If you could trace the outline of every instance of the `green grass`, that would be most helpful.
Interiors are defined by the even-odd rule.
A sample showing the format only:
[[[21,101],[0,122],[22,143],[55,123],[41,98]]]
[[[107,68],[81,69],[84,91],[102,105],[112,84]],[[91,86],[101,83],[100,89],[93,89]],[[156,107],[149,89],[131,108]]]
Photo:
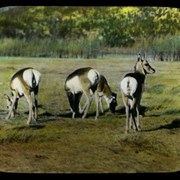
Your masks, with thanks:
[[[110,57],[104,60],[102,59],[77,60],[71,59],[50,59],[12,58],[0,60],[0,75],[1,79],[0,84],[1,89],[0,118],[0,171],[11,172],[56,172],[54,173],[71,172],[75,173],[84,172],[108,172],[119,173],[142,172],[167,172],[178,171],[180,168],[180,144],[179,140],[180,126],[180,98],[179,94],[180,80],[179,63],[161,62],[151,62],[152,66],[156,68],[156,73],[152,75],[147,76],[146,83],[146,89],[143,95],[141,105],[145,107],[145,116],[141,116],[142,132],[133,132],[129,134],[125,134],[125,117],[121,95],[119,88],[119,83],[122,77],[125,73],[133,70],[134,62],[135,61],[121,58]],[[117,92],[118,98],[118,105],[116,113],[112,114],[108,111],[96,121],[95,118],[95,107],[93,102],[87,118],[83,120],[81,118],[71,119],[71,114],[67,98],[64,89],[64,80],[74,69],[85,66],[91,66],[96,68],[106,76],[113,91]],[[26,101],[22,98],[19,102],[18,113],[16,117],[7,121],[5,119],[6,102],[2,94],[9,92],[8,81],[13,72],[25,66],[31,66],[40,70],[42,74],[42,80],[40,85],[39,98],[38,124],[30,126],[26,125],[28,114],[27,115],[28,107]],[[106,103],[103,101],[106,110]]]

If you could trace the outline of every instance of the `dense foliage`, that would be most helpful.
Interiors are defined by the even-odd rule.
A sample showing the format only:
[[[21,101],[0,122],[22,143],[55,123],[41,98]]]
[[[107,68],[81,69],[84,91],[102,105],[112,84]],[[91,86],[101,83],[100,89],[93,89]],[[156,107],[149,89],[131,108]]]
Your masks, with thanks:
[[[12,7],[0,8],[0,39],[8,38],[12,39],[16,39],[27,42],[34,41],[52,41],[56,44],[63,44],[61,48],[57,50],[60,52],[64,51],[64,44],[69,46],[66,50],[66,54],[69,53],[69,49],[73,49],[74,53],[70,50],[73,55],[77,50],[79,55],[88,50],[92,55],[93,49],[102,49],[102,47],[130,47],[139,45],[145,47],[151,45],[159,38],[167,37],[171,39],[171,37],[179,37],[180,27],[179,20],[180,22],[180,9],[167,7],[143,7],[129,6],[117,7],[113,6],[103,7],[104,6],[96,7],[68,6],[16,6]]]

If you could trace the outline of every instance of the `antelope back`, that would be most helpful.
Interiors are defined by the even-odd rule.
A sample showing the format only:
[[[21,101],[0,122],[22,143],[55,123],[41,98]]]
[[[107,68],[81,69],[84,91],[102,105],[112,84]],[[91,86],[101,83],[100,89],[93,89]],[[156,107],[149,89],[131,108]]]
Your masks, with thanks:
[[[100,76],[99,72],[95,69],[92,68],[88,70],[86,75],[85,76],[81,76],[79,77],[83,88],[85,90],[91,89],[93,92],[94,93],[97,88],[99,82]]]
[[[26,89],[30,89],[28,88],[32,89],[39,85],[41,77],[41,73],[38,71],[32,68],[25,68],[23,69],[22,69],[18,71],[11,77],[10,84],[11,89],[14,90],[16,89],[19,93],[20,94],[22,94],[25,88]]]
[[[96,70],[90,67],[86,67],[84,68],[80,68],[76,70],[67,77],[65,83],[65,90],[74,93],[82,92],[84,90],[88,90],[89,88],[93,90],[94,91],[97,87],[97,86],[99,79],[99,72]]]

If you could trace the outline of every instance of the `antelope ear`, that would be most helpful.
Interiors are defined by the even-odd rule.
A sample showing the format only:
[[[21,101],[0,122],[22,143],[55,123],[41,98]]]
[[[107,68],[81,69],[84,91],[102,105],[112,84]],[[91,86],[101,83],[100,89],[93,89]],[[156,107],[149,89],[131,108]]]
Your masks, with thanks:
[[[4,94],[4,96],[7,100],[11,101],[11,98],[6,94]]]
[[[141,54],[139,53],[137,58],[137,62],[138,61],[142,60]]]

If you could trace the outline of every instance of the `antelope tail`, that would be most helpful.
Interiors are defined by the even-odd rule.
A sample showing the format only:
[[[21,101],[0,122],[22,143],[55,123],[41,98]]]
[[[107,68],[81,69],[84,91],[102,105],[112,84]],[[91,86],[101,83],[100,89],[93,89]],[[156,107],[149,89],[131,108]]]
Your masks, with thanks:
[[[127,87],[127,95],[129,99],[132,99],[131,89],[130,84],[130,79],[128,77],[127,85],[126,89]]]

